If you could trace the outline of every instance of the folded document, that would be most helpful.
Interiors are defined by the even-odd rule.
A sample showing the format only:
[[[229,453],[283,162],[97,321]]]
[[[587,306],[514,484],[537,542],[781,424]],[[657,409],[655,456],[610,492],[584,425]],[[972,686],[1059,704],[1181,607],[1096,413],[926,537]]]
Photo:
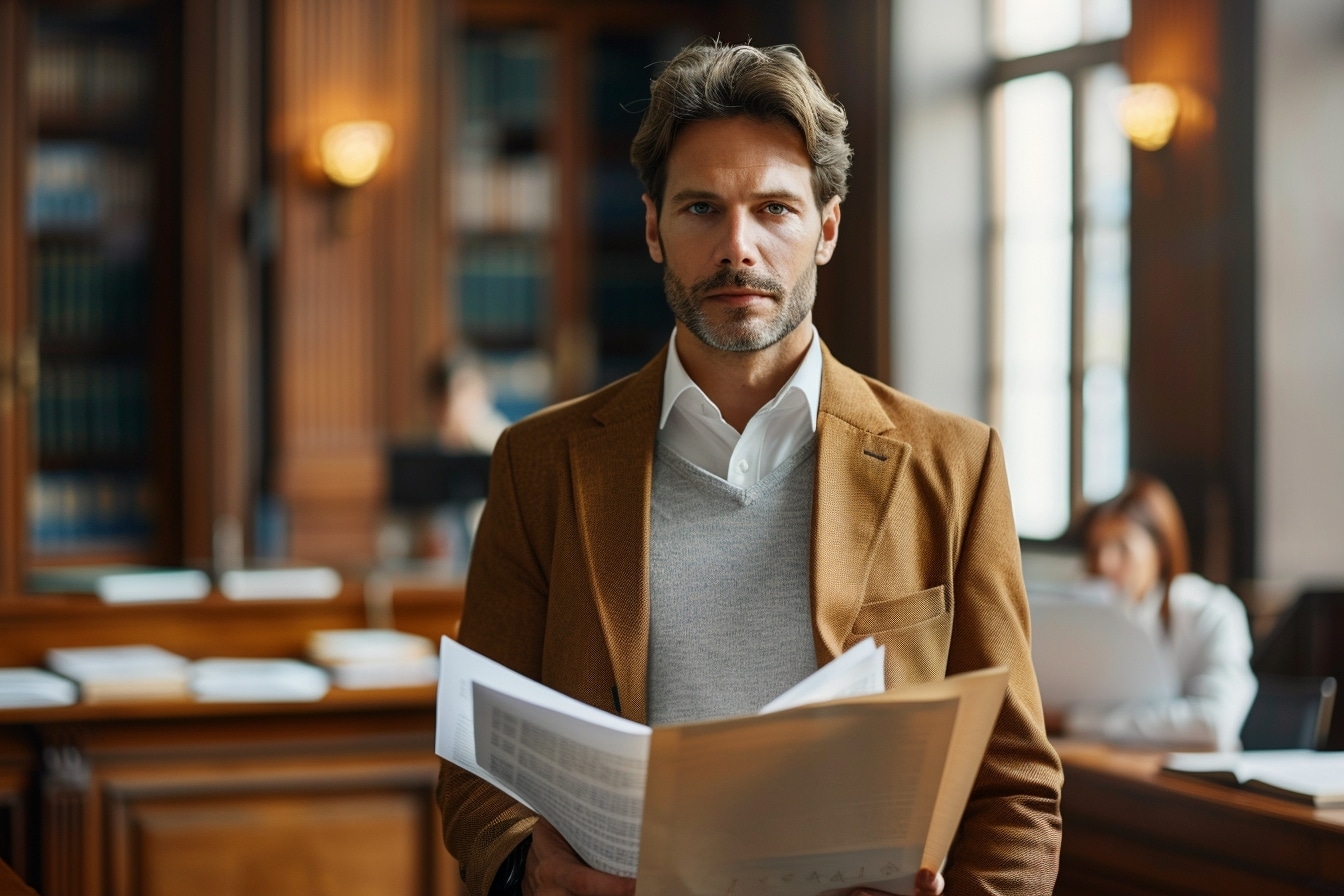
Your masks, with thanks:
[[[443,638],[435,752],[487,781],[548,819],[588,863],[601,870],[637,879],[642,896],[735,891],[735,882],[769,880],[771,896],[802,896],[859,886],[908,893],[919,867],[942,867],[1006,691],[1007,672],[1000,667],[884,692],[882,650],[867,639],[754,716],[650,728],[574,700]]]

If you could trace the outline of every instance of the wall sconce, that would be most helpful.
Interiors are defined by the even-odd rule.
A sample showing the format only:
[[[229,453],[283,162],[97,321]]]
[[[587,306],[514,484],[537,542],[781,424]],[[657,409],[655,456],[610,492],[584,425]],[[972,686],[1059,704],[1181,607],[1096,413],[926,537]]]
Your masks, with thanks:
[[[339,187],[352,188],[368,182],[376,173],[388,154],[392,141],[392,129],[388,124],[379,121],[363,120],[336,124],[326,130],[319,140],[318,154],[322,171],[331,182]]]
[[[1121,127],[1135,147],[1148,151],[1157,151],[1169,142],[1181,110],[1180,100],[1175,90],[1165,84],[1151,82],[1131,84],[1120,99],[1118,112]]]

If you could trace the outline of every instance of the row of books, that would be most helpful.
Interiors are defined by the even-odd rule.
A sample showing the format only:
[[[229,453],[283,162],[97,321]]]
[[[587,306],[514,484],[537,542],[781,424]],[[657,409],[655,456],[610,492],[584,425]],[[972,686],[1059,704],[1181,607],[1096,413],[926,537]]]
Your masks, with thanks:
[[[484,342],[509,340],[528,341],[535,339],[542,322],[543,296],[549,273],[545,249],[537,244],[525,240],[475,243],[462,255],[459,276],[459,322],[470,340]]]
[[[495,120],[508,127],[540,128],[550,115],[552,103],[550,87],[554,82],[554,41],[540,31],[469,32],[462,44],[462,71],[460,100],[465,118]]]
[[[148,437],[148,383],[144,363],[137,359],[102,361],[46,361],[42,367],[35,412],[35,441],[40,457],[80,457],[129,458],[144,452]]]
[[[43,667],[0,668],[0,709],[143,700],[190,699],[205,702],[267,702],[322,700],[332,685],[353,690],[431,685],[438,678],[438,658],[428,638],[388,629],[314,631],[307,646],[307,659],[211,657],[194,660],[151,644],[104,647],[72,647],[47,650]]]
[[[152,533],[153,503],[149,479],[143,472],[40,472],[30,477],[28,488],[28,520],[30,548],[38,557],[137,550],[147,547]]]
[[[95,230],[122,222],[143,220],[148,204],[151,183],[147,161],[142,155],[91,141],[44,141],[34,145],[29,160],[27,222],[31,231],[39,232]]]
[[[143,335],[149,287],[149,271],[144,256],[113,254],[99,247],[68,245],[40,245],[35,254],[35,278],[39,335],[44,339],[89,342]]]
[[[455,179],[450,186],[454,221],[462,232],[544,232],[554,225],[555,218],[555,178],[551,160],[539,154],[511,158],[494,158],[469,154],[459,159]]]
[[[93,115],[104,117],[124,115],[147,106],[152,82],[151,57],[137,46],[100,39],[82,39],[69,35],[41,37],[33,46],[28,72],[28,94],[31,107],[39,118],[73,119]]]

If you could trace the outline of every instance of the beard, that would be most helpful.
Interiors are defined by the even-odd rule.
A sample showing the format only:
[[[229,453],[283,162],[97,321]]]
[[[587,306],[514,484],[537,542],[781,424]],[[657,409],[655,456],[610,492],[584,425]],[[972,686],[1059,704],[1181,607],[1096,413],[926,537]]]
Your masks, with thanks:
[[[677,320],[706,345],[721,351],[742,352],[758,351],[774,345],[798,327],[811,311],[815,301],[817,272],[816,265],[810,264],[790,289],[774,278],[741,269],[724,268],[712,275],[688,286],[665,264],[664,283],[667,302]],[[727,309],[727,319],[712,322],[705,312],[705,297],[711,292],[725,287],[754,290],[773,297],[777,303],[773,314],[760,315],[747,308]]]

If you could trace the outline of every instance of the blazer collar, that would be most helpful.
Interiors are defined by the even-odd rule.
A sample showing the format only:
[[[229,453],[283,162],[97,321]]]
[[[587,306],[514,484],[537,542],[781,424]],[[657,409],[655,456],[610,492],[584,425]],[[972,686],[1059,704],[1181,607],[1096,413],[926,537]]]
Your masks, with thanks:
[[[859,374],[837,362],[823,344],[823,378],[818,424],[817,472],[814,499],[811,562],[814,645],[819,666],[842,653],[864,595],[875,552],[890,513],[892,502],[912,447],[897,438],[889,414],[876,399],[872,385]]]
[[[592,414],[597,426],[577,431],[570,437],[570,459],[578,526],[597,612],[612,663],[622,714],[641,723],[647,719],[647,672],[649,625],[649,593],[648,570],[652,473],[666,354],[666,347],[653,360],[614,391],[610,399]]]

